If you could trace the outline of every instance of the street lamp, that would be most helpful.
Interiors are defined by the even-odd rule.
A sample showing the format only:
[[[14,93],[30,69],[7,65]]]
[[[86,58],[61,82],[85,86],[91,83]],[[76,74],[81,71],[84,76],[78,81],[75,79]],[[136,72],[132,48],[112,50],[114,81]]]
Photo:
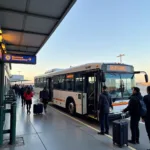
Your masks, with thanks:
[[[20,76],[20,72],[22,71],[18,71],[18,72]]]
[[[120,63],[122,63],[122,57],[126,55],[125,54],[121,54],[118,56],[116,57],[120,57]]]

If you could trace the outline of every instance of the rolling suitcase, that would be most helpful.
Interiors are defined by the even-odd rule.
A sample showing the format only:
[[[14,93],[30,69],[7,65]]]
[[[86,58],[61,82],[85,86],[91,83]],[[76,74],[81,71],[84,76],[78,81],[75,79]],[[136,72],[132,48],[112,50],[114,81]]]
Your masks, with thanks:
[[[128,122],[124,120],[117,120],[113,122],[113,144],[117,144],[119,147],[123,147],[125,145],[129,146],[128,145]]]
[[[39,103],[35,104],[33,106],[33,113],[36,114],[42,114],[43,112],[43,104]]]

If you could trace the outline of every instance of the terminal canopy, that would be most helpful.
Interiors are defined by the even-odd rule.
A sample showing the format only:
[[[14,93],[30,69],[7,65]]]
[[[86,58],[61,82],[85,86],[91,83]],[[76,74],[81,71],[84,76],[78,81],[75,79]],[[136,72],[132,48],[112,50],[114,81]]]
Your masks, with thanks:
[[[77,0],[0,0],[0,26],[2,30],[3,39],[4,39],[6,46],[7,53],[11,54],[32,55],[36,55],[45,43],[55,30],[76,1]]]

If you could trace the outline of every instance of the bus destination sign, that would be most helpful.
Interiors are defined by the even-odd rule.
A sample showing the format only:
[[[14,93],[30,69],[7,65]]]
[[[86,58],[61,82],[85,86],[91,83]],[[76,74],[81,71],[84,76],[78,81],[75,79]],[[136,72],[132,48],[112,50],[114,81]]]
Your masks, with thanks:
[[[13,63],[28,64],[36,64],[36,56],[32,56],[22,55],[18,55],[8,54],[4,54],[3,57],[3,61],[6,62]]]
[[[119,65],[107,65],[107,71],[111,71],[120,72],[132,72],[133,70],[131,66]]]
[[[74,75],[73,74],[69,74],[65,77],[68,79],[70,79],[74,78]]]

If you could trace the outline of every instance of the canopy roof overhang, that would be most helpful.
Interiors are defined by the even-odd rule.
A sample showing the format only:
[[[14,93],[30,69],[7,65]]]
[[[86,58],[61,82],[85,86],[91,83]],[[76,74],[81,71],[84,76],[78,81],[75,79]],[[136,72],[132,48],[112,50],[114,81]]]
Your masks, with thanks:
[[[30,81],[32,80],[12,80],[9,82],[23,82]]]
[[[72,7],[76,0],[0,0],[0,26],[2,30],[2,34],[6,47],[7,53],[12,54],[33,55],[33,56],[37,54],[41,48],[49,38],[69,11]]]

